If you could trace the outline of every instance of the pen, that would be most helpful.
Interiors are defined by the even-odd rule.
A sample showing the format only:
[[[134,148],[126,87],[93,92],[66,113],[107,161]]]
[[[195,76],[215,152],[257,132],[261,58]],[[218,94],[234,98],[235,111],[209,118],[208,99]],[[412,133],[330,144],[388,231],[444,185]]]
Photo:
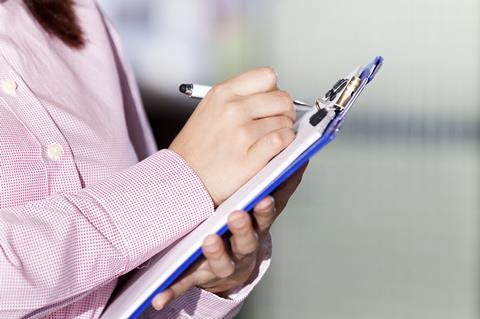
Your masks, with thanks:
[[[196,84],[181,84],[179,87],[179,91],[184,94],[192,98],[201,99],[205,97],[211,88],[212,87],[204,85]],[[304,112],[311,111],[314,107],[302,101],[297,100],[293,100],[294,107],[297,112]]]

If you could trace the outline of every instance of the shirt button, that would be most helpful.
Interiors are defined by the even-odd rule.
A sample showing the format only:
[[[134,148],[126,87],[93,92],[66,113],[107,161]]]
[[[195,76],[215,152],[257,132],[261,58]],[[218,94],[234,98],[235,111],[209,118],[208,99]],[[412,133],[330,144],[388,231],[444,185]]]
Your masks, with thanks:
[[[16,82],[13,80],[1,80],[0,83],[1,90],[6,94],[12,96],[16,96],[16,91],[18,86]]]
[[[57,143],[53,143],[47,146],[47,155],[49,159],[56,161],[60,159],[64,152],[64,151],[61,145]]]

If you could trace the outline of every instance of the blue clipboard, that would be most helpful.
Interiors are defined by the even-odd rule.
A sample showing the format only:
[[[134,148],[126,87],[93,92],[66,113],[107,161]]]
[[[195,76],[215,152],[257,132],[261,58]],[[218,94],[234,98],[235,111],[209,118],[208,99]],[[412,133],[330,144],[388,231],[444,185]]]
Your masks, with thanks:
[[[367,84],[371,82],[383,64],[383,58],[378,56],[366,66],[358,68],[343,83],[337,82],[336,86],[339,91],[334,93],[338,95],[333,100],[330,95],[325,98],[317,100],[316,105],[318,109],[304,116],[310,117],[303,120],[312,122],[313,116],[323,115],[322,123],[326,123],[319,137],[303,151],[265,186],[261,190],[256,192],[254,197],[239,207],[245,211],[250,212],[259,201],[273,192],[312,157],[320,150],[334,139],[343,123],[348,112]],[[186,258],[158,285],[152,289],[151,284],[147,294],[142,291],[143,287],[139,283],[143,280],[145,284],[149,284],[147,275],[143,274],[139,277],[133,278],[133,283],[117,296],[101,317],[107,319],[137,318],[150,306],[153,299],[157,294],[165,290],[178,278],[196,261],[202,256],[201,246],[199,246]],[[348,102],[339,109],[338,101],[348,93],[348,87],[355,78],[357,85],[349,97]],[[216,233],[221,236],[229,232],[225,219],[216,230],[209,233]],[[137,297],[137,303],[129,307],[126,303],[132,302]],[[327,95],[332,94],[332,89]]]

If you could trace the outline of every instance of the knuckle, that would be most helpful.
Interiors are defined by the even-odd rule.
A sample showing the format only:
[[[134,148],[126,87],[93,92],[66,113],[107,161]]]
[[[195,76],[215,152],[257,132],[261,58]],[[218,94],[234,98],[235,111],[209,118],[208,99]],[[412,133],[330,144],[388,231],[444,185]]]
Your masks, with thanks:
[[[231,102],[229,102],[224,105],[224,114],[229,118],[235,119],[236,118],[240,115],[240,107],[238,107],[237,103]]]
[[[292,99],[288,93],[281,93],[283,94],[279,95],[280,99],[280,103],[279,104],[284,112],[289,112],[294,110],[293,104],[293,100]]]
[[[208,94],[210,95],[219,96],[226,94],[227,88],[226,89],[227,85],[225,83],[221,83],[216,85],[211,88]]]
[[[234,261],[230,261],[218,271],[217,276],[220,278],[226,278],[230,276],[234,273],[235,269],[235,266],[233,262]]]
[[[295,109],[293,106],[287,113],[287,117],[290,117],[288,118],[292,121],[292,125],[293,123],[296,119],[297,118]]]
[[[233,275],[235,271],[235,265],[233,261],[232,260],[229,264],[231,265],[228,268],[228,272],[227,270],[228,276],[229,276]]]
[[[246,127],[240,127],[240,128],[236,130],[237,138],[238,142],[241,144],[248,144],[251,138],[251,134],[250,130]]]
[[[282,101],[283,103],[281,104],[285,104],[289,106],[293,103],[293,100],[291,96],[288,92],[284,91],[278,91],[278,93],[277,93],[279,97]]]
[[[252,239],[245,244],[242,250],[242,253],[245,255],[249,255],[255,253],[257,250],[259,245],[258,240],[254,235],[252,238]]]
[[[275,70],[273,68],[269,67],[262,67],[258,69],[260,73],[261,72],[262,72],[265,78],[265,80],[272,84],[275,84],[277,80],[277,74]]]
[[[283,143],[284,143],[282,134],[279,132],[274,132],[269,135],[267,140],[269,145],[273,148],[276,149],[282,147]]]
[[[292,129],[294,128],[288,128],[286,131],[286,139],[287,143],[290,143],[295,139],[296,135],[294,130]]]
[[[273,149],[278,150],[282,149],[291,142],[295,138],[295,134],[293,129],[291,128],[287,128],[271,133],[268,138],[268,142]]]
[[[190,284],[186,281],[180,281],[172,290],[172,299],[175,299],[179,297],[184,292],[190,288]]]
[[[282,140],[283,144],[282,147],[286,147],[288,145],[294,140],[296,136],[294,131],[292,128],[288,128],[286,129],[285,129],[283,134],[282,135]]]
[[[285,116],[281,116],[280,118],[281,124],[280,122],[281,127],[290,128],[294,127],[293,126],[293,122],[290,117]]]

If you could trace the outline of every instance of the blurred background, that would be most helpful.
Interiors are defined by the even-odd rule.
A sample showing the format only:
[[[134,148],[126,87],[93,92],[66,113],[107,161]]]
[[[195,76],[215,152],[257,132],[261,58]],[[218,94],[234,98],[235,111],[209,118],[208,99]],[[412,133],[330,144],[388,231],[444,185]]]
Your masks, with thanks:
[[[147,111],[160,146],[166,147],[193,110],[196,102],[180,97],[177,91],[180,82],[216,83],[252,67],[270,65],[278,71],[281,88],[289,91],[295,98],[311,102],[355,66],[380,54],[385,57],[385,65],[373,83],[359,100],[337,140],[312,160],[300,188],[272,232],[274,242],[273,261],[267,274],[244,306],[239,318],[323,318],[336,319],[359,318],[452,318],[471,319],[480,317],[480,78],[480,2],[476,0],[362,0],[295,0],[192,1],[180,0],[99,0],[122,36],[125,48],[135,68]]]

